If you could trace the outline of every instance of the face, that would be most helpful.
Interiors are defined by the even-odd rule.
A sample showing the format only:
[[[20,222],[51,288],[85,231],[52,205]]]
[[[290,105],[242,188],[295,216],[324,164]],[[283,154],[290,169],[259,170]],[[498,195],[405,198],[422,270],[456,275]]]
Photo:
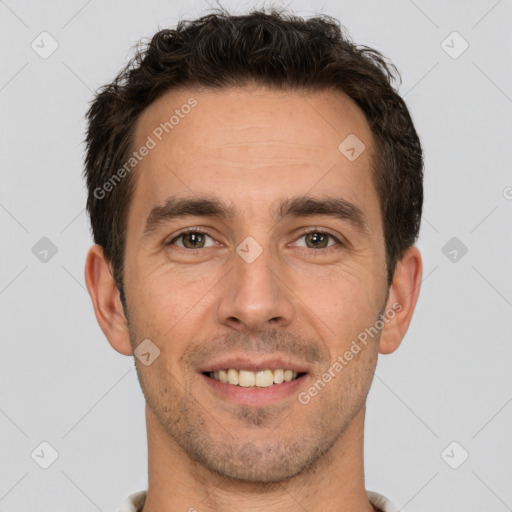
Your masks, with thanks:
[[[279,481],[301,473],[333,449],[357,413],[363,409],[379,353],[377,335],[339,369],[340,360],[365,328],[375,325],[387,299],[385,253],[379,202],[372,180],[371,152],[375,142],[362,112],[348,97],[336,92],[297,93],[253,88],[235,88],[218,91],[171,91],[147,108],[137,122],[134,145],[137,149],[152,139],[151,148],[134,172],[135,186],[128,218],[124,279],[131,344],[134,348],[148,338],[161,354],[148,366],[136,359],[137,369],[152,421],[158,421],[173,445],[211,471],[240,480],[264,482]],[[362,146],[340,143],[353,133],[366,147],[355,160]],[[177,114],[165,131],[161,125]],[[308,390],[322,379],[316,393]]]

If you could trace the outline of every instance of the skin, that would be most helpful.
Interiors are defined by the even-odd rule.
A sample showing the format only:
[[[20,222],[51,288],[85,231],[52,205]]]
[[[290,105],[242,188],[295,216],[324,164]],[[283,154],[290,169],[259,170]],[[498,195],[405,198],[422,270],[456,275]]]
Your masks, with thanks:
[[[202,512],[235,510],[244,511],[372,511],[364,486],[363,447],[365,405],[379,355],[396,351],[407,331],[419,294],[423,264],[417,247],[411,247],[397,266],[392,285],[387,287],[384,240],[379,202],[372,180],[371,157],[374,140],[363,113],[351,99],[338,92],[300,93],[248,87],[217,90],[171,90],[148,107],[137,121],[134,147],[140,147],[155,128],[192,96],[198,105],[144,158],[135,171],[136,187],[129,210],[124,281],[128,312],[126,319],[108,262],[97,244],[89,249],[84,273],[98,323],[114,349],[128,356],[143,339],[150,339],[160,350],[160,356],[147,366],[135,358],[138,375],[146,399],[149,469],[148,497],[143,512],[167,512],[194,508]],[[217,357],[236,353],[292,356],[308,365],[309,372],[295,393],[266,406],[240,405],[215,394],[197,369]],[[285,198],[306,195],[318,198],[327,196],[343,198],[360,208],[368,221],[367,235],[348,221],[325,215],[273,218],[269,208]],[[172,196],[187,198],[209,194],[234,206],[236,214],[230,219],[191,216],[162,223],[147,237],[142,236],[150,210]],[[298,392],[307,391],[365,328],[373,325],[382,311],[391,309],[395,302],[402,307],[384,327],[306,406],[297,400]],[[355,161],[349,161],[337,148],[348,134],[356,134],[367,148]],[[255,239],[264,251],[250,264],[235,249],[248,235]],[[173,241],[184,229],[196,227],[206,233],[195,250],[190,236]],[[318,248],[303,231],[309,228],[334,236]]]

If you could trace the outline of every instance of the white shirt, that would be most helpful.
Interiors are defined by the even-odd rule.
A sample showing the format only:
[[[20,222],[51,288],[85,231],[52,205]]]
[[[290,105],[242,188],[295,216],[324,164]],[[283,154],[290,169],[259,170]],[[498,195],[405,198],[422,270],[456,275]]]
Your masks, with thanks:
[[[147,491],[143,490],[128,496],[119,509],[118,512],[140,512],[144,505],[146,499]],[[367,491],[368,498],[371,504],[381,512],[400,512],[387,498],[380,494],[372,491]]]

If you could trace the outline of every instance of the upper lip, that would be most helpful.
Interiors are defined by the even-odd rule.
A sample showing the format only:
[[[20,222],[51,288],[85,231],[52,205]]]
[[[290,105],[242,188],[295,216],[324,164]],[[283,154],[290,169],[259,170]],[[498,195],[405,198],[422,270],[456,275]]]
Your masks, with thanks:
[[[269,369],[273,370],[277,369],[292,370],[298,373],[309,373],[308,365],[294,360],[288,357],[257,354],[252,355],[248,354],[233,356],[219,358],[203,366],[199,371],[203,373],[231,369],[243,370],[256,372]]]

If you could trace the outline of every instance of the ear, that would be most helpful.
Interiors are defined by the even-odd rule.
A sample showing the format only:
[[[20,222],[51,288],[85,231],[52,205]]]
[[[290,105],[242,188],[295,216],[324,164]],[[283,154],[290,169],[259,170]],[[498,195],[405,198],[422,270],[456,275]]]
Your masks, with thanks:
[[[92,301],[97,322],[111,345],[115,350],[124,355],[132,355],[133,353],[130,343],[128,325],[121,302],[119,293],[112,275],[109,264],[104,255],[103,249],[100,245],[95,245],[90,248],[87,255],[85,267],[85,281]]]
[[[399,346],[408,329],[417,301],[419,295],[422,275],[422,262],[421,255],[417,247],[413,246],[406,251],[403,257],[397,264],[392,283],[390,288],[384,316],[385,325],[381,332],[381,337],[379,343],[379,353],[384,354],[388,354],[394,352]]]

